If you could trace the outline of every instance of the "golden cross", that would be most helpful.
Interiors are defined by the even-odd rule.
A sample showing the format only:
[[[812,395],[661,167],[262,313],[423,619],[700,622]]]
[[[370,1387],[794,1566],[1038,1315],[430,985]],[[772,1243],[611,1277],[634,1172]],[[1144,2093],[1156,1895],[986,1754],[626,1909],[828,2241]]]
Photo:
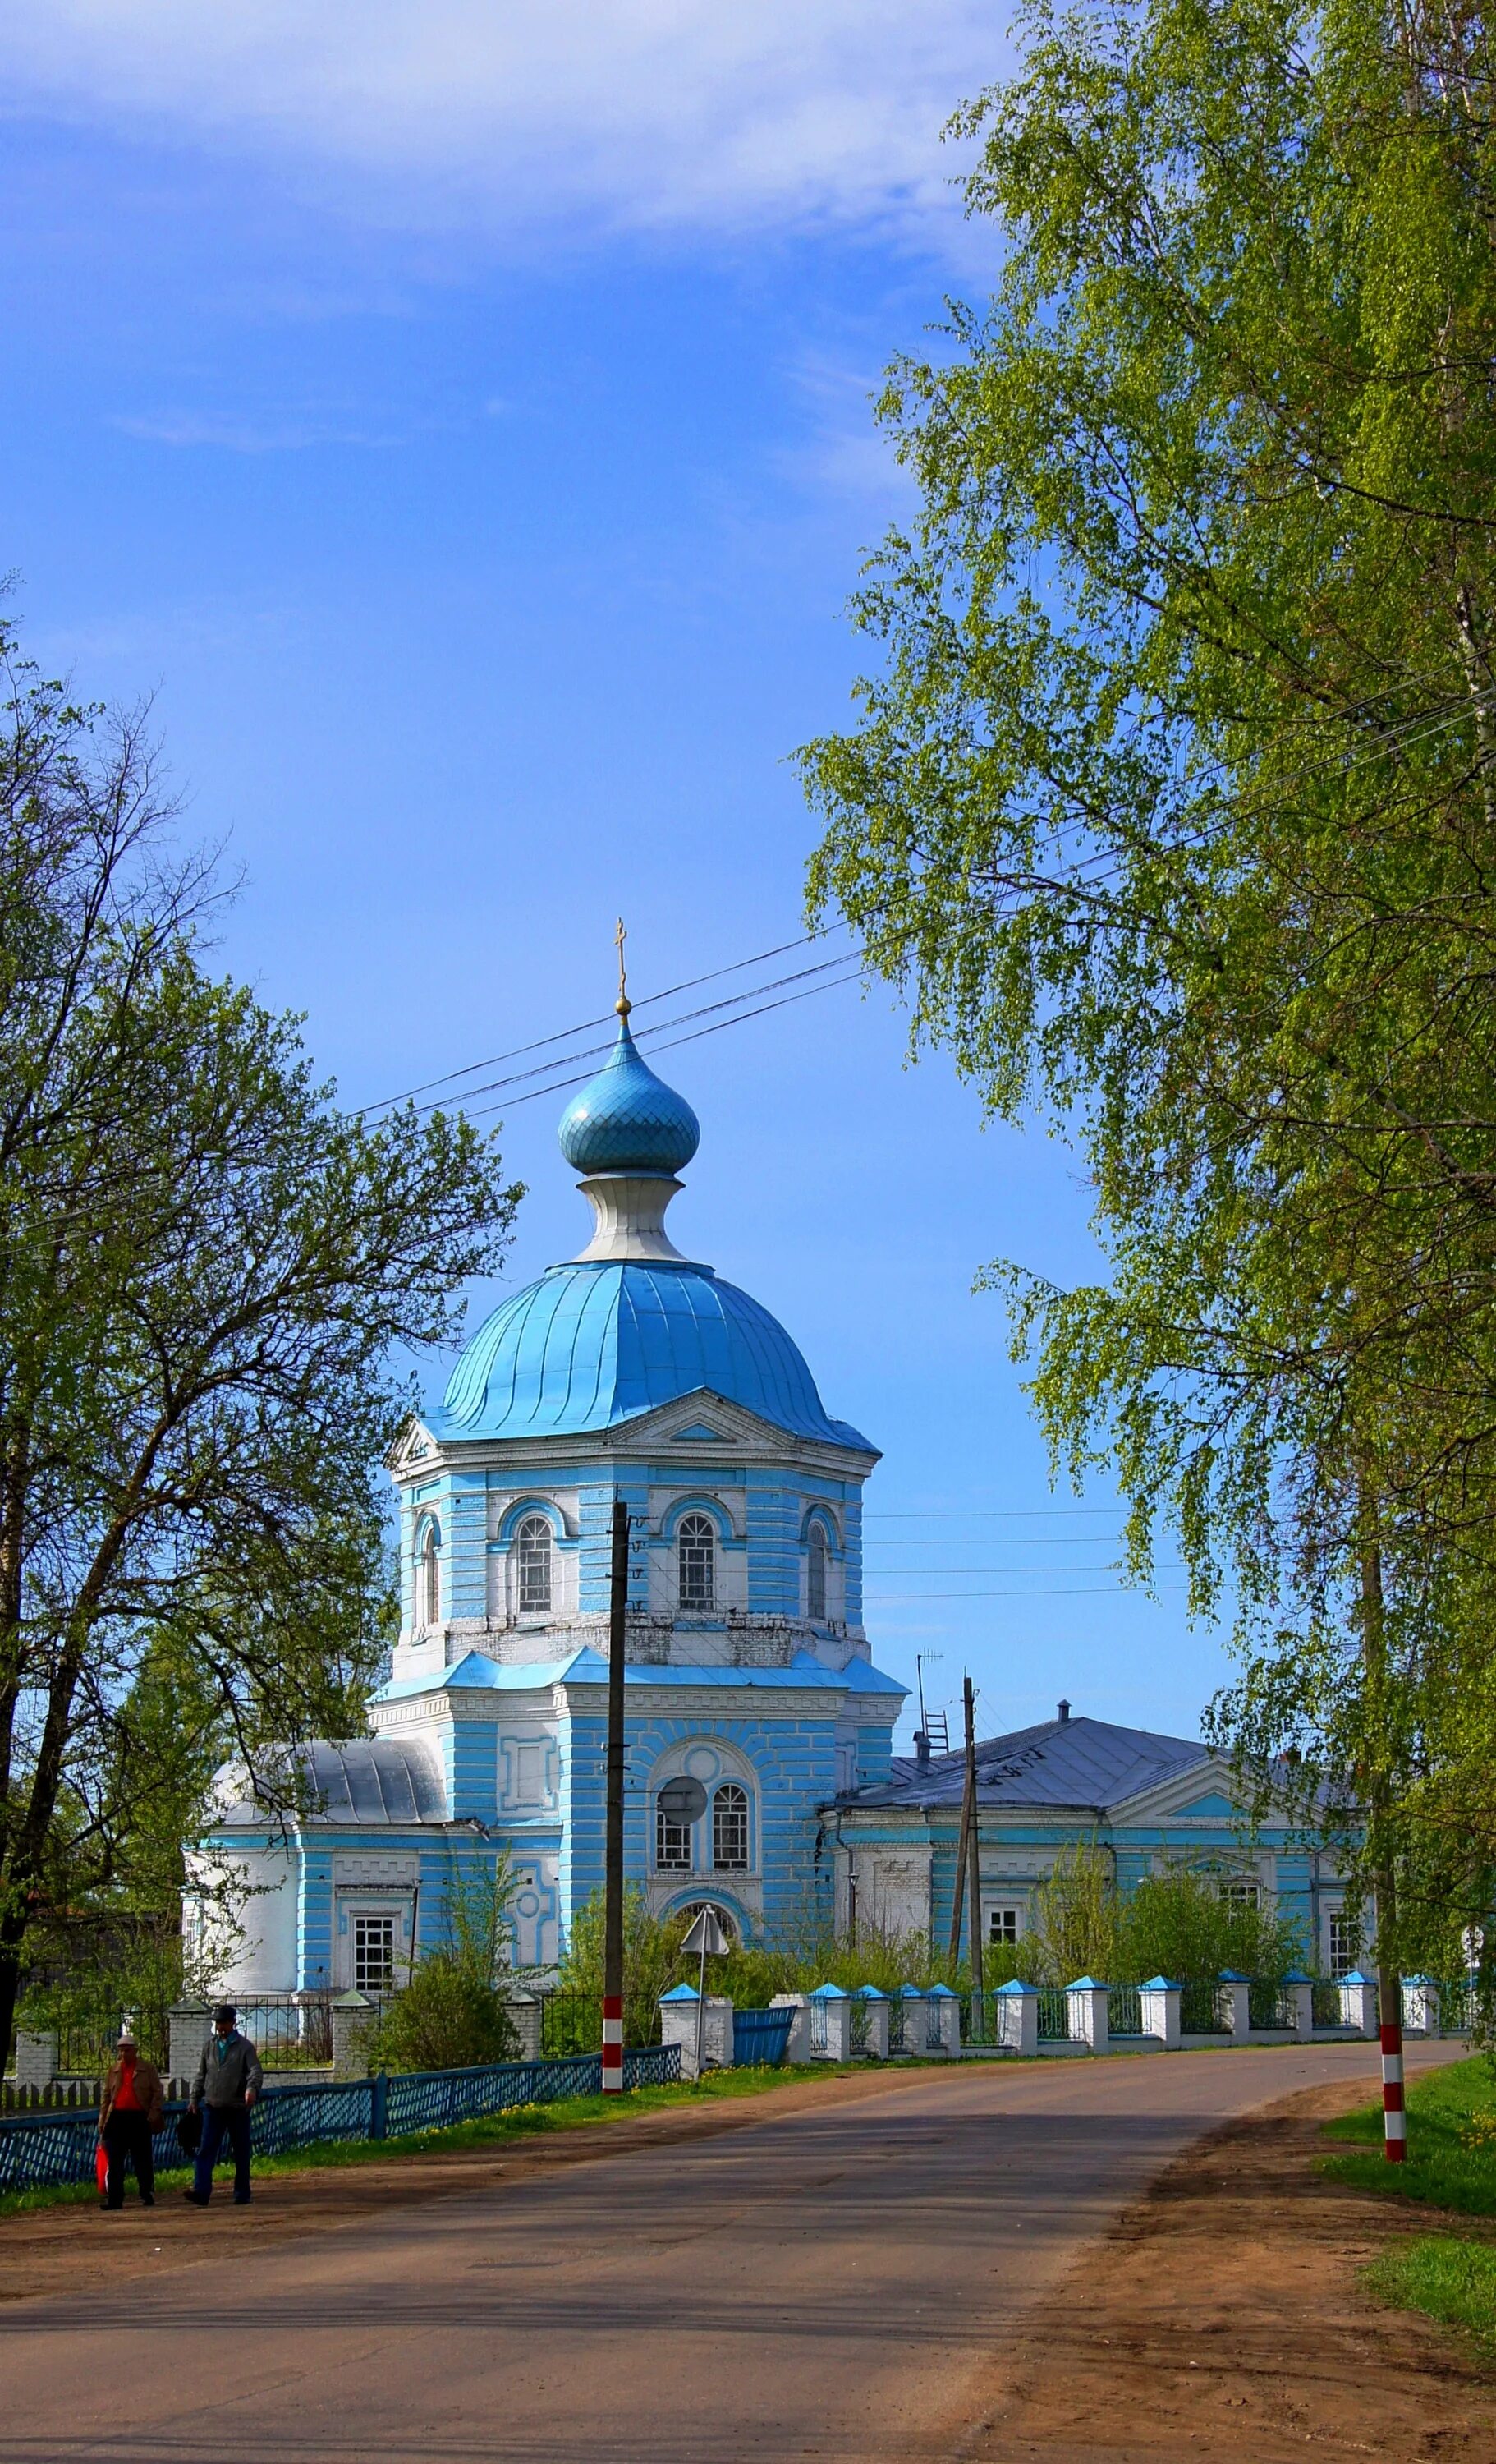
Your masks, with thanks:
[[[621,1013],[626,1015],[630,1005],[627,1001],[625,952],[627,933],[623,918],[618,917],[614,938],[618,954],[619,980],[619,996],[617,1005]]]

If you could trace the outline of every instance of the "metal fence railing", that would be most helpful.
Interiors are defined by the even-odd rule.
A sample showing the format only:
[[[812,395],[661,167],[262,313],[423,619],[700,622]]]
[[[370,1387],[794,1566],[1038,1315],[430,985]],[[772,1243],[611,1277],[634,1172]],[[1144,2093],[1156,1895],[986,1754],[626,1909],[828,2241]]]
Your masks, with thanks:
[[[591,2055],[573,2058],[267,2088],[253,2105],[251,2123],[253,2147],[262,2155],[288,2153],[314,2144],[410,2135],[525,2105],[602,2093],[601,2056]],[[95,2175],[97,2108],[0,2120],[0,2192],[93,2182]],[[627,2049],[624,2063],[625,2088],[671,2083],[681,2077],[678,2046]],[[157,2166],[164,2170],[185,2165],[175,2127],[185,2106],[178,2102],[167,2105],[154,2147]]]
[[[1111,1986],[1108,1994],[1108,2015],[1109,2035],[1116,2036],[1141,2036],[1143,2032],[1140,1987],[1134,1986]]]
[[[796,2013],[793,2007],[737,2010],[734,2015],[734,2066],[778,2066],[783,2063]]]
[[[1230,2017],[1225,1996],[1217,1978],[1207,1977],[1185,1980],[1181,1986],[1180,2027],[1183,2034],[1227,2035],[1230,2032]]]
[[[1067,2041],[1069,2036],[1068,1997],[1063,1989],[1040,1988],[1037,2033],[1040,2041]]]

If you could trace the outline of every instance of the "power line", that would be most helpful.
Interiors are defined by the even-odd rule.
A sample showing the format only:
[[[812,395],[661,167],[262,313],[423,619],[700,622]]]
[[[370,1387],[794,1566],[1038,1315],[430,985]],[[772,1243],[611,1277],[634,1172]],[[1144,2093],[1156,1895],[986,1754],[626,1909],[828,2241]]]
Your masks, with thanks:
[[[1052,1507],[1026,1509],[935,1509],[927,1512],[880,1510],[865,1513],[863,1522],[883,1521],[1002,1520],[1054,1518],[1065,1516],[1111,1517],[1116,1511],[1113,1507],[1102,1508]]]
[[[865,970],[860,955],[850,974],[815,985],[775,1001],[651,1048],[658,1051],[668,1051],[747,1022],[752,1019],[858,979]],[[495,1111],[511,1112],[525,1103],[564,1091],[577,1085],[585,1084],[594,1073],[584,1069],[570,1078],[551,1081],[513,1099],[464,1112],[469,1119],[479,1119]]]
[[[577,1035],[608,1023],[613,1012],[605,1012],[571,1027],[440,1075],[397,1095],[363,1107],[358,1117],[389,1109],[454,1081],[560,1043],[568,1043]],[[825,934],[809,934],[753,956],[670,986],[634,1003],[634,1009],[647,1008],[690,990],[762,963],[825,937]],[[554,1067],[565,1066],[565,1056],[560,1056]]]
[[[1067,1596],[1148,1596],[1139,1593],[1129,1593],[1120,1585],[1084,1587],[1059,1587],[1012,1591],[965,1592],[961,1593],[928,1592],[883,1595],[865,1594],[866,1605],[880,1605],[899,1601],[908,1602]],[[1183,1585],[1159,1585],[1152,1588],[1160,1593],[1178,1593],[1189,1589]]]

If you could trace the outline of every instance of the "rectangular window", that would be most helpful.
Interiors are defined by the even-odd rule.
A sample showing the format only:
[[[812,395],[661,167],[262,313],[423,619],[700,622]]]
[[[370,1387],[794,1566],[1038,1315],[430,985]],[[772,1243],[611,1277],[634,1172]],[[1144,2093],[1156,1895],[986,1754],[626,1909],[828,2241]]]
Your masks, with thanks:
[[[359,1991],[377,1994],[391,1991],[394,1984],[394,1919],[390,1916],[356,1917],[354,1923],[354,1985]]]
[[[1220,1896],[1228,1907],[1255,1910],[1260,1906],[1261,1887],[1256,1881],[1236,1880],[1220,1884]]]
[[[690,1871],[692,1867],[692,1832],[690,1826],[670,1821],[657,1807],[656,1817],[656,1867],[662,1871]]]
[[[987,1935],[989,1946],[997,1947],[1010,1947],[1018,1943],[1020,1932],[1019,1909],[1015,1906],[992,1907],[988,1913]]]
[[[1338,1980],[1357,1966],[1359,1955],[1359,1930],[1353,1920],[1342,1914],[1331,1914],[1328,1919],[1329,1963],[1331,1978]]]

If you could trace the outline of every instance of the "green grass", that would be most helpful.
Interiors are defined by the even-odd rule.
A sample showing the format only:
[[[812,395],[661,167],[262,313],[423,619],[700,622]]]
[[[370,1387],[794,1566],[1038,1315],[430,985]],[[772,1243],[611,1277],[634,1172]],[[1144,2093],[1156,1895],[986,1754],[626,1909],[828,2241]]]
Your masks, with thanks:
[[[1380,2103],[1366,2105],[1326,2125],[1327,2138],[1348,2144],[1356,2151],[1323,2159],[1323,2169],[1331,2177],[1361,2189],[1436,2205],[1458,2213],[1496,2216],[1496,2066],[1483,2055],[1432,2072],[1412,2086],[1408,2094],[1408,2160],[1401,2166],[1389,2165],[1381,2153],[1382,2117]]]
[[[617,2123],[646,2112],[730,2101],[756,2095],[794,2080],[825,2077],[835,2066],[820,2063],[794,2067],[744,2067],[710,2073],[698,2082],[640,2088],[620,2096],[602,2094],[519,2107],[446,2128],[379,2141],[360,2140],[323,2143],[277,2156],[254,2158],[257,2178],[411,2159],[467,2148],[497,2146],[585,2124]],[[0,2197],[0,2217],[98,2201],[92,2183],[10,2192]],[[159,2190],[171,2197],[187,2184],[190,2168],[185,2166],[157,2175]],[[126,2191],[127,2200],[134,2197],[133,2175]]]
[[[1381,2151],[1383,2123],[1380,2103],[1368,2104],[1324,2126],[1327,2138],[1348,2145],[1349,2151],[1321,2160],[1328,2176],[1364,2190],[1441,2208],[1453,2214],[1496,2216],[1496,2063],[1482,2056],[1429,2073],[1408,2092],[1408,2161],[1390,2166]],[[1496,2359],[1496,2242],[1478,2232],[1469,2235],[1448,2233],[1419,2234],[1395,2244],[1361,2274],[1373,2297],[1389,2306],[1418,2310],[1474,2338],[1483,2360]]]
[[[1490,2241],[1424,2234],[1388,2252],[1362,2274],[1364,2282],[1376,2299],[1392,2307],[1419,2310],[1444,2323],[1465,2330],[1475,2339],[1486,2360],[1496,2356],[1496,2245]]]

